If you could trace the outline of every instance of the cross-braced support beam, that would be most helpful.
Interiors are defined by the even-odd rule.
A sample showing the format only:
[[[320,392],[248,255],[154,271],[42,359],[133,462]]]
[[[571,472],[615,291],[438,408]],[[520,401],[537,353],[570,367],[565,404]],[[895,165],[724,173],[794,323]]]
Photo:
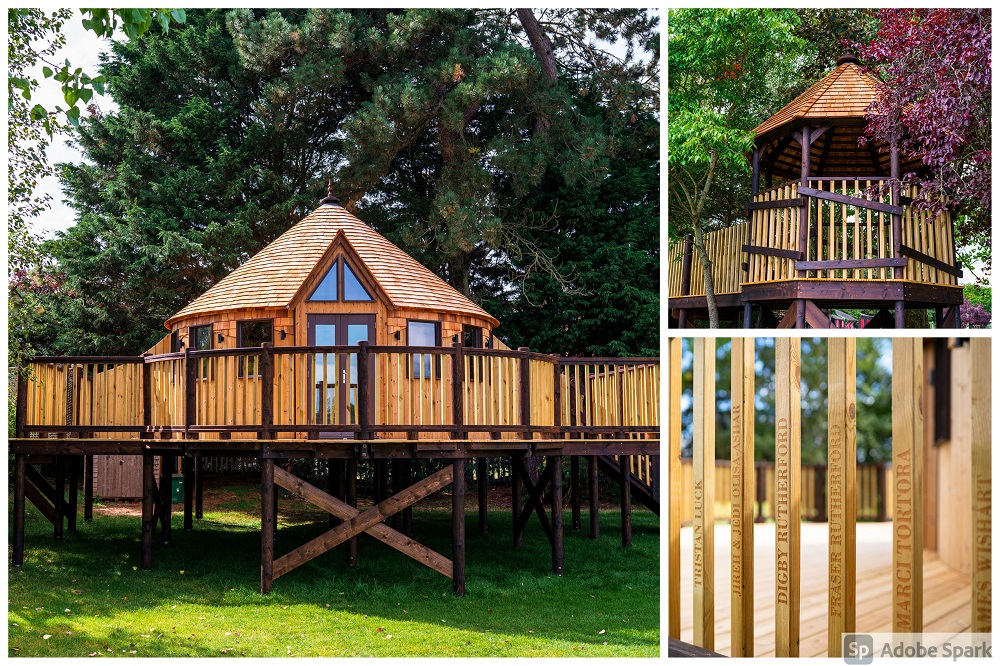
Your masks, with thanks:
[[[461,473],[463,461],[458,460],[447,467],[385,499],[367,511],[360,512],[353,506],[273,465],[273,460],[265,459],[262,488],[262,548],[261,589],[264,594],[273,589],[273,580],[341,544],[348,543],[364,532],[447,577],[452,579],[456,594],[464,594],[464,484],[456,483],[453,494],[454,529],[453,560],[450,560],[386,525],[383,521],[448,485]],[[339,518],[342,522],[335,527],[277,559],[273,559],[272,517],[269,510],[273,505],[268,494],[273,492],[275,484]]]
[[[562,477],[561,456],[547,456],[547,462],[537,482],[533,482],[522,457],[516,455],[512,460],[512,490],[514,514],[514,543],[516,548],[523,544],[523,531],[532,513],[537,515],[552,548],[553,571],[558,575],[563,575]],[[551,484],[552,492],[552,518],[550,519],[543,502],[544,493]],[[522,484],[527,491],[527,500],[522,508],[520,504],[520,488]]]

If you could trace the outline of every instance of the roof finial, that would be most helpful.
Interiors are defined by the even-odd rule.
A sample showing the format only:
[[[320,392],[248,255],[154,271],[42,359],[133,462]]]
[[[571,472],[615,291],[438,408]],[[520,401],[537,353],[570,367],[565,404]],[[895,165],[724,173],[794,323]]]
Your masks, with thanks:
[[[860,65],[860,62],[856,55],[847,50],[837,61],[836,64],[838,66],[845,64],[849,64]]]
[[[320,205],[340,205],[340,200],[333,195],[332,188],[332,178],[328,178],[328,185],[327,194],[324,198],[320,200]]]

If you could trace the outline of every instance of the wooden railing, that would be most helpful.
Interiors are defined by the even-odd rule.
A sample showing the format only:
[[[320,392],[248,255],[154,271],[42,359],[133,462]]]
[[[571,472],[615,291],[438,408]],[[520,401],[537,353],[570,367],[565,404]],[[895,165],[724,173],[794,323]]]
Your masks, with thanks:
[[[566,358],[526,351],[439,347],[372,346],[364,344],[348,347],[270,347],[181,352],[142,357],[51,357],[34,359],[19,386],[19,426],[24,433],[84,433],[136,437],[143,433],[182,434],[186,437],[256,437],[271,433],[279,437],[317,436],[337,432],[352,436],[407,437],[421,432],[479,437],[645,436],[658,431],[659,361],[655,358]]]
[[[857,516],[859,520],[876,521],[892,520],[892,498],[893,470],[891,464],[859,464],[857,468]],[[827,493],[826,482],[827,466],[820,464],[801,464],[801,488],[800,515],[803,520],[827,522]],[[776,468],[773,462],[756,461],[755,465],[756,487],[754,498],[754,514],[757,520],[774,520],[776,516]],[[714,475],[715,515],[723,517],[731,514],[731,498],[728,491],[732,484],[730,460],[716,460]],[[680,516],[683,525],[690,524],[693,518],[693,467],[691,458],[683,458],[680,463],[681,475],[681,499]]]
[[[946,211],[936,215],[916,209],[910,202],[920,194],[914,185],[901,185],[899,206],[892,205],[888,179],[873,177],[856,179],[810,178],[805,189],[795,182],[778,185],[756,195],[748,206],[749,221],[706,234],[705,244],[712,262],[717,295],[738,292],[743,284],[807,278],[826,280],[883,280],[902,279],[929,284],[956,286],[962,271],[956,260],[952,214]],[[668,249],[668,297],[704,296],[702,267],[695,248],[691,260],[684,262],[685,242],[675,242]],[[808,210],[808,233],[806,246],[801,246],[800,215]],[[897,232],[899,236],[899,253],[895,252]],[[898,217],[898,232],[894,230],[894,217]]]

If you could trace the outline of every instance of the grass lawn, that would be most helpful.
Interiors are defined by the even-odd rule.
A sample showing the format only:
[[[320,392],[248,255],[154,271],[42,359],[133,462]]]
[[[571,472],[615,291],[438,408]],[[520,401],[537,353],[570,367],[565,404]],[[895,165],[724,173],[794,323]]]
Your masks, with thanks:
[[[551,574],[551,550],[536,517],[529,523],[521,551],[511,548],[511,517],[498,506],[490,515],[490,535],[478,537],[475,509],[467,511],[467,597],[454,597],[449,580],[365,535],[359,538],[358,565],[348,567],[341,548],[325,554],[277,580],[272,595],[259,595],[259,527],[257,487],[226,486],[226,500],[210,508],[207,491],[205,517],[184,533],[180,514],[173,515],[171,544],[163,546],[157,532],[153,571],[138,570],[140,519],[134,516],[98,515],[56,543],[49,522],[28,502],[24,567],[9,567],[8,620],[9,656],[226,656],[269,657],[532,656],[653,657],[659,656],[659,518],[636,506],[633,516],[633,548],[625,551],[620,544],[620,518],[616,511],[601,511],[601,540],[587,539],[588,516],[584,509],[582,533],[572,531],[569,511],[565,511],[565,577]],[[325,530],[320,513],[296,498],[282,498],[276,552],[278,557]],[[414,538],[450,558],[450,512],[418,507],[413,516]]]

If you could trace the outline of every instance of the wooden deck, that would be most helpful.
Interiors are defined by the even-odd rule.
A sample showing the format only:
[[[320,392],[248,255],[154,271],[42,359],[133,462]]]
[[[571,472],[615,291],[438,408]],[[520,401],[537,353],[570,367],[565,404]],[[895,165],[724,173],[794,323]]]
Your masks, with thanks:
[[[892,523],[858,523],[857,531],[857,632],[891,632]],[[801,555],[802,569],[800,655],[804,657],[827,657],[827,524],[803,523]],[[930,632],[969,632],[971,625],[971,583],[968,576],[962,576],[941,562],[932,551],[924,551],[924,630]],[[755,591],[754,618],[756,630],[754,640],[755,656],[774,656],[775,633],[774,576],[774,523],[756,524],[754,533]],[[715,651],[728,656],[730,652],[730,621],[731,601],[730,584],[730,525],[717,524],[715,530]],[[692,530],[686,527],[681,530],[681,640],[690,644],[693,640],[692,597],[693,593]]]

